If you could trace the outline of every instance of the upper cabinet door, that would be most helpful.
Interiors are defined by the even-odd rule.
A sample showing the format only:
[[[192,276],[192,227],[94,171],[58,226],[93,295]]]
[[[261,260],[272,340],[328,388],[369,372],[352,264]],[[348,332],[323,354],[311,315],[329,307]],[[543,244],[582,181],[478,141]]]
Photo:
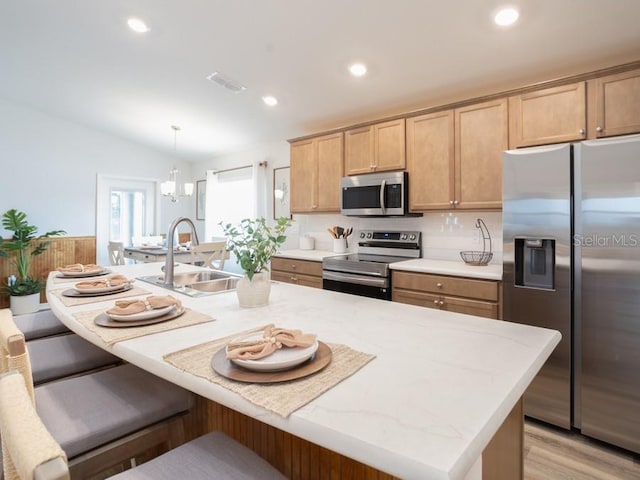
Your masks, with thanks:
[[[509,143],[511,148],[540,145],[581,140],[586,138],[586,96],[585,81],[579,83],[539,90],[509,98]]]
[[[316,195],[317,173],[317,163],[315,157],[316,142],[313,139],[299,141],[291,144],[290,149],[290,158],[291,196],[290,200],[291,204],[291,212],[298,213],[311,212],[315,210],[312,206],[317,205]]]
[[[409,174],[409,206],[412,211],[447,209],[453,205],[454,195],[454,115],[452,110],[444,111],[406,119],[407,146],[407,170]]]
[[[508,102],[505,98],[455,109],[455,207],[465,209],[500,209],[502,205],[502,162],[504,150],[508,149]]]
[[[399,119],[391,121],[380,123],[373,126],[374,134],[374,172],[400,170],[404,170],[406,165],[405,154],[405,119]]]
[[[374,156],[374,134],[373,127],[369,126],[345,131],[345,170],[348,175],[352,175],[366,173],[371,173],[375,171]]]
[[[635,133],[640,132],[640,69],[599,78],[588,81],[589,109],[589,138],[596,138]]]
[[[330,212],[340,212],[340,181],[343,175],[343,133],[341,133],[332,134],[317,138],[317,170],[318,174],[317,181],[317,211]]]

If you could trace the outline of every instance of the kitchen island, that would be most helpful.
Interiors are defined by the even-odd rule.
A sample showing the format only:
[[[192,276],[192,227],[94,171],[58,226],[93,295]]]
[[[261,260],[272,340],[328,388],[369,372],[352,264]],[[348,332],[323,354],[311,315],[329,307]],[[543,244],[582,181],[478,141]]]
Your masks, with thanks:
[[[90,304],[66,307],[54,291],[69,287],[74,282],[62,283],[50,275],[47,287],[47,297],[53,311],[71,330],[128,361],[217,403],[281,430],[397,477],[411,479],[482,479],[482,453],[511,412],[515,411],[526,388],[559,341],[561,335],[554,331],[287,284],[273,283],[269,306],[252,309],[240,308],[234,291],[195,299],[174,293],[186,306],[214,317],[215,321],[118,342],[110,346],[78,322],[74,314],[86,311],[109,308],[114,302],[107,297]],[[344,345],[376,356],[359,371],[285,418],[257,406],[226,388],[180,370],[165,361],[163,355],[260,326],[267,323],[315,333],[322,342]],[[160,273],[161,262],[111,268],[115,272],[135,277]],[[154,294],[165,295],[173,292],[136,280],[136,285]],[[180,265],[176,271],[193,270],[194,266]]]

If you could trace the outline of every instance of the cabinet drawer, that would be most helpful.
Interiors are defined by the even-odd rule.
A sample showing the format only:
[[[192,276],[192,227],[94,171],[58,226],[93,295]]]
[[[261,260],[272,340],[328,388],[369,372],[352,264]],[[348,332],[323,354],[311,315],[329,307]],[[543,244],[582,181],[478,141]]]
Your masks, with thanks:
[[[448,296],[439,296],[434,294],[400,289],[394,287],[392,294],[392,301],[429,308],[434,308],[446,311],[471,315],[494,319],[499,319],[499,307],[497,303],[488,302]]]
[[[428,274],[401,272],[393,271],[393,277],[392,284],[394,288],[400,288],[410,290],[415,290],[443,295],[451,295],[491,301],[498,301],[498,283],[493,281],[472,279]]]
[[[427,293],[398,289],[394,287],[392,290],[392,301],[401,303],[430,308],[440,308],[439,302],[440,296]]]
[[[284,258],[274,257],[271,262],[271,270],[274,271],[278,270],[281,271],[303,274],[320,277],[322,276],[322,266],[321,262]]]
[[[275,281],[294,284],[322,289],[322,278],[320,277],[306,275],[302,274],[285,272],[279,271],[271,271],[271,279]]]

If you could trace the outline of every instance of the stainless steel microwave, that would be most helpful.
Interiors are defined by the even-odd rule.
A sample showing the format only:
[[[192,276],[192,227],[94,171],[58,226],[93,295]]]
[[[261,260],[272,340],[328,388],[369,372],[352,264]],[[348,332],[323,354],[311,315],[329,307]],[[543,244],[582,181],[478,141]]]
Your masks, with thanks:
[[[385,173],[368,174],[345,177],[341,179],[341,214],[349,216],[403,216],[408,214],[408,177],[407,172],[389,172]]]

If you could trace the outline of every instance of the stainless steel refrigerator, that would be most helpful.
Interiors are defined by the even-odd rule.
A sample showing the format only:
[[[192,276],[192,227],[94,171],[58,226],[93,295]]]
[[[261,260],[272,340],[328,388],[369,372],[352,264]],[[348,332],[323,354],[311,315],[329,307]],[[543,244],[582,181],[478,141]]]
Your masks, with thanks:
[[[640,135],[507,151],[504,155],[503,188],[503,252],[504,320],[556,329],[562,333],[562,340],[525,394],[525,414],[562,427],[579,429],[586,435],[640,453]]]

